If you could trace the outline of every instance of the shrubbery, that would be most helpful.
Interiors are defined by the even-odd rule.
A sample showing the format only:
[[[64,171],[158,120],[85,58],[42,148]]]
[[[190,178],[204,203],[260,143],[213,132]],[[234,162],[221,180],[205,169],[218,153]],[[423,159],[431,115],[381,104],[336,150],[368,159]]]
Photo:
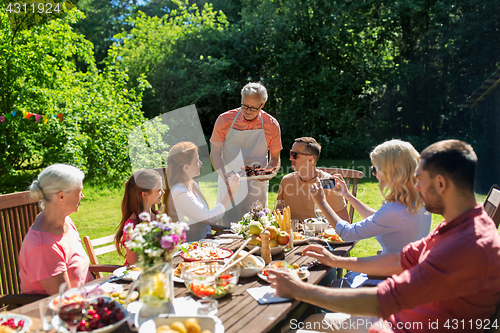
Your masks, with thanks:
[[[83,170],[90,181],[120,181],[130,173],[131,169],[128,154],[128,136],[132,128],[145,121],[141,109],[142,92],[147,84],[140,75],[133,89],[127,86],[128,75],[109,63],[103,72],[97,69],[94,62],[92,46],[82,35],[75,33],[70,25],[83,17],[82,13],[73,8],[64,18],[52,20],[42,25],[33,25],[29,29],[19,30],[12,28],[4,9],[0,13],[0,116],[16,111],[16,117],[0,124],[0,191],[4,193],[16,190],[23,190],[40,169],[54,163],[69,163]],[[22,111],[45,115],[63,114],[63,122],[51,117],[49,121],[36,123],[34,117],[28,119],[22,118]],[[83,72],[76,69],[75,60],[84,61],[88,69]],[[20,183],[18,176],[25,179]]]

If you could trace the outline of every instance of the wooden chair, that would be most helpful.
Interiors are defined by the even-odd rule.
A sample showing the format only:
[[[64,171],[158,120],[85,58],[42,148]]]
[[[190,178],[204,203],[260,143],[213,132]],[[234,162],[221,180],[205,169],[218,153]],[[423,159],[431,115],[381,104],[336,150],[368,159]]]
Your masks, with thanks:
[[[332,175],[337,174],[341,174],[346,182],[348,189],[350,188],[351,180],[352,178],[352,187],[351,191],[352,195],[356,197],[357,191],[358,179],[362,179],[364,177],[364,173],[360,171],[349,169],[328,168],[324,167],[318,167],[317,169],[321,170],[328,173]],[[348,213],[350,221],[348,222],[352,223],[353,219],[354,212],[354,208],[349,203],[349,213]]]
[[[29,191],[0,195],[0,300],[0,306],[7,306],[11,309],[18,306],[31,303],[47,296],[40,294],[21,294],[19,275],[19,253],[23,240],[36,217],[41,211],[38,202],[30,197]],[[106,266],[90,266],[90,272],[101,271],[108,271]]]
[[[490,190],[487,196],[483,205],[484,208],[488,215],[492,218],[495,223],[497,228],[499,227],[500,221],[500,212],[499,208],[500,200],[500,187],[497,185],[493,185]]]
[[[21,305],[31,303],[48,295],[33,295],[21,294],[19,275],[19,263],[18,258],[23,239],[37,216],[41,211],[37,201],[32,199],[28,191],[23,192],[0,195],[0,277],[1,281],[0,288],[0,306],[8,305],[11,308]]]
[[[101,265],[99,264],[97,256],[103,254],[112,252],[117,250],[114,240],[115,235],[111,235],[91,240],[88,235],[83,238],[83,242],[85,247],[91,263],[90,270],[98,278],[102,278],[103,276],[102,272],[112,272],[118,268],[123,267],[120,265]],[[105,246],[94,248],[100,246],[106,244],[110,244]]]

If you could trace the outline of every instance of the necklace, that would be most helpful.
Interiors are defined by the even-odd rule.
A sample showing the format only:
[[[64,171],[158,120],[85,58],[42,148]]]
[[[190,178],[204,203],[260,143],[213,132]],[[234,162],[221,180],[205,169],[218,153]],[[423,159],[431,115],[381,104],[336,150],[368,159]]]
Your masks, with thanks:
[[[299,179],[303,182],[309,182],[317,177],[317,172],[315,172],[315,175],[313,177],[306,181],[305,179],[304,181],[300,175],[299,173],[298,175]]]

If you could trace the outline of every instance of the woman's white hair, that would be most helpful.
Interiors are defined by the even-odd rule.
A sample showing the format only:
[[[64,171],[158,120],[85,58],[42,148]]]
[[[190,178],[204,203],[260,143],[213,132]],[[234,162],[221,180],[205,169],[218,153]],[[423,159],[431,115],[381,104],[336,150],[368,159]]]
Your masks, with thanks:
[[[247,84],[242,88],[241,93],[242,98],[246,97],[247,96],[258,94],[261,96],[262,100],[263,103],[267,101],[268,97],[268,94],[266,89],[261,83],[257,82],[251,82]]]
[[[66,192],[70,192],[78,187],[84,179],[84,173],[77,168],[69,165],[61,164],[54,164],[44,169],[38,176],[36,180],[34,180],[29,188],[31,197],[36,200],[40,201],[41,208],[44,209],[46,202],[50,202],[53,196],[61,191]]]

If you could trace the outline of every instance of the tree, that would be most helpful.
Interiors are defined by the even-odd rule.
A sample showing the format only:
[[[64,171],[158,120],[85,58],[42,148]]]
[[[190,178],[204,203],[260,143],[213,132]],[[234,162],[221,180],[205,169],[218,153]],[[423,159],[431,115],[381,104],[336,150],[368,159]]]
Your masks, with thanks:
[[[0,89],[0,104],[1,114],[8,115],[16,110],[16,117],[1,122],[0,173],[3,191],[25,189],[27,184],[16,182],[14,176],[24,171],[35,171],[54,163],[70,163],[82,169],[91,180],[118,180],[131,171],[128,156],[127,137],[131,128],[141,123],[144,119],[140,110],[142,91],[147,83],[140,77],[136,90],[127,88],[127,75],[110,64],[101,73],[96,67],[93,59],[92,46],[83,36],[74,32],[70,25],[83,16],[75,7],[65,18],[52,20],[25,30],[12,29],[4,9],[0,14]],[[36,122],[34,118],[26,119],[21,116],[23,111],[51,117],[48,122]],[[75,56],[88,64],[87,72],[79,72],[72,60]],[[63,114],[63,122],[53,120],[51,115]]]

